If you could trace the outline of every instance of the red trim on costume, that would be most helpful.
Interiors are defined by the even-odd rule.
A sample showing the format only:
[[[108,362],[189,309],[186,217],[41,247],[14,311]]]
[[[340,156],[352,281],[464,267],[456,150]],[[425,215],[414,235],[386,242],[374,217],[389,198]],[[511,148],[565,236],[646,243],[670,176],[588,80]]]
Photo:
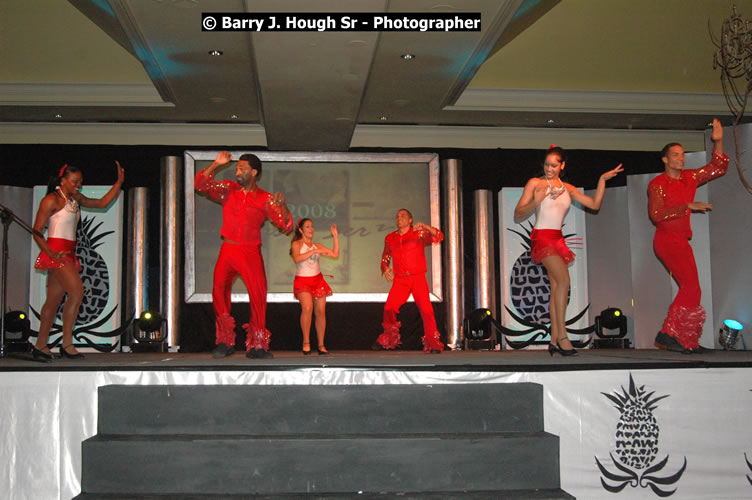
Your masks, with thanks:
[[[313,297],[315,299],[332,295],[332,290],[328,284],[324,279],[322,274],[320,272],[318,275],[312,276],[295,276],[293,287],[293,291],[295,299],[299,299],[298,294],[302,292],[310,293]]]
[[[549,229],[533,229],[530,237],[531,243],[531,256],[536,263],[540,264],[543,258],[554,255],[559,255],[564,261],[567,264],[575,260],[575,255],[567,246],[561,230]]]
[[[48,245],[53,252],[66,251],[71,252],[66,255],[58,259],[52,258],[43,251],[40,252],[35,262],[34,268],[40,270],[60,269],[66,265],[73,264],[79,273],[83,270],[75,253],[76,241],[51,237],[47,239]]]

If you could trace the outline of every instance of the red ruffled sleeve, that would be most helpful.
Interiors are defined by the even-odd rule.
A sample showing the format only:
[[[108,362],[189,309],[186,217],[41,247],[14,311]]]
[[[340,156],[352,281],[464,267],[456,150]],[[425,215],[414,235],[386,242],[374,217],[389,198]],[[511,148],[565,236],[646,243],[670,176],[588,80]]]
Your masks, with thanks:
[[[428,246],[443,241],[444,236],[441,230],[437,228],[432,228],[436,231],[436,235],[431,235],[430,231],[421,229],[423,230],[418,231],[419,237],[423,243],[424,246]]]
[[[195,190],[218,202],[223,203],[229,194],[232,182],[228,180],[222,181],[215,181],[213,172],[207,176],[203,173],[208,169],[203,169],[196,173],[194,181],[194,186]]]
[[[669,207],[665,205],[665,188],[663,184],[658,182],[651,182],[648,188],[648,205],[649,215],[652,221],[656,223],[672,219],[683,217],[690,213],[687,203]]]
[[[291,232],[293,228],[293,221],[292,214],[288,211],[287,217],[285,217],[282,206],[274,202],[274,198],[270,193],[266,206],[267,212],[267,216],[272,223],[282,231],[285,233]]]
[[[392,255],[391,246],[389,243],[389,235],[387,235],[386,239],[385,237],[384,249],[382,253],[381,262],[380,266],[382,274],[388,269],[392,259]]]
[[[712,159],[710,163],[698,169],[693,170],[692,173],[698,185],[708,182],[714,178],[719,177],[725,174],[729,166],[729,157],[725,154],[720,155],[716,153],[715,148],[712,153]]]

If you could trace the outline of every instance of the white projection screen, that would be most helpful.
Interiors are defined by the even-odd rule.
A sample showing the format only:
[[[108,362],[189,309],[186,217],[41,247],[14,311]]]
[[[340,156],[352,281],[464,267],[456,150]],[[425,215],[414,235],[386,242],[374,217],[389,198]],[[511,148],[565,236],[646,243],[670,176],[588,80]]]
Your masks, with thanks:
[[[295,222],[302,217],[312,218],[316,229],[314,240],[331,248],[333,243],[329,228],[336,222],[340,239],[340,259],[321,258],[321,270],[335,293],[326,300],[336,302],[385,302],[390,285],[380,274],[380,261],[386,234],[396,229],[395,216],[398,209],[405,208],[412,212],[415,221],[440,227],[439,192],[439,157],[432,153],[407,154],[393,153],[321,153],[231,151],[234,160],[249,152],[259,157],[262,162],[262,173],[258,185],[267,192],[283,192]],[[185,151],[185,302],[211,302],[213,271],[221,244],[222,207],[194,190],[195,173],[209,166],[216,157],[218,151]],[[269,302],[294,302],[292,287],[296,267],[289,254],[291,235],[283,234],[267,220],[262,229],[262,251],[267,277]],[[442,301],[441,246],[434,245],[426,250],[431,301]],[[239,277],[233,285],[232,298],[233,303],[248,301],[247,290]],[[235,180],[235,161],[215,171],[216,180]]]

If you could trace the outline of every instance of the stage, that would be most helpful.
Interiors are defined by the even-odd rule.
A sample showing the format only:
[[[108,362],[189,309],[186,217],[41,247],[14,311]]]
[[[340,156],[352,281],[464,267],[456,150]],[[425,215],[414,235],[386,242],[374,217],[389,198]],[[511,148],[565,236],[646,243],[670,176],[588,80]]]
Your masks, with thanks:
[[[0,476],[0,490],[10,492],[9,498],[73,498],[82,492],[82,443],[102,435],[97,392],[105,386],[168,388],[178,386],[234,386],[243,388],[285,386],[336,386],[359,387],[463,385],[483,391],[483,384],[530,384],[542,386],[543,430],[558,439],[560,490],[577,498],[602,499],[619,490],[619,498],[642,498],[669,495],[673,498],[744,498],[752,495],[752,442],[746,421],[752,412],[752,351],[720,351],[690,355],[653,349],[582,349],[576,357],[550,356],[546,350],[450,351],[437,355],[414,351],[333,351],[329,356],[277,350],[271,360],[247,359],[242,351],[217,361],[208,353],[87,353],[84,360],[55,359],[52,363],[36,362],[19,354],[0,360],[3,397],[2,416],[6,437],[0,460],[9,466],[7,474]],[[459,412],[444,409],[433,417],[462,432],[465,424]],[[485,474],[498,474],[498,465],[481,461],[476,466]],[[107,498],[93,494],[81,498]],[[402,498],[413,498],[407,491]]]

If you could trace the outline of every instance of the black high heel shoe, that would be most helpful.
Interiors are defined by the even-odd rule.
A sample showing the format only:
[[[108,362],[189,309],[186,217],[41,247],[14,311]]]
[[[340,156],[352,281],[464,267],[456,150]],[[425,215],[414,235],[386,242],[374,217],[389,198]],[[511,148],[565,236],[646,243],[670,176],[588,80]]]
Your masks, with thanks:
[[[550,343],[549,342],[548,347],[548,352],[552,358],[555,353],[563,354],[559,346]]]
[[[319,355],[326,355],[330,354],[326,347],[322,345],[323,346],[318,346],[317,350]]]
[[[303,347],[307,346],[308,346],[308,350],[304,349],[304,348],[302,349],[302,353],[305,355],[310,355],[312,352],[310,348],[310,343],[306,344],[304,342]]]
[[[32,359],[36,361],[51,362],[53,358],[52,354],[45,353],[45,352],[38,349],[33,345],[31,345]]]
[[[85,357],[83,353],[78,352],[74,354],[72,354],[66,351],[65,347],[61,345],[60,350],[61,357],[71,359],[82,359]],[[68,347],[72,346],[72,344],[68,346]]]
[[[577,355],[577,351],[573,348],[566,350],[559,346],[557,340],[557,344],[556,346],[558,350],[559,353],[563,356],[572,356]]]

